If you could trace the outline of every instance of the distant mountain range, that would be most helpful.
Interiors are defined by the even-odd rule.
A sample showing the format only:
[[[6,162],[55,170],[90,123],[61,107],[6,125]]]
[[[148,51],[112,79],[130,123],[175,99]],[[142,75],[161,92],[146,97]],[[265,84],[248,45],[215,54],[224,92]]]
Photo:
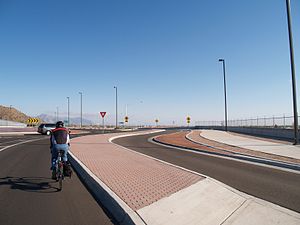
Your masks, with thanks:
[[[57,123],[56,118],[57,117],[49,115],[45,114],[41,114],[37,116],[36,117],[41,119],[42,121],[50,123],[55,123],[56,121]],[[70,119],[70,124],[73,125],[80,125],[81,119],[80,117],[73,117],[71,118]],[[92,125],[94,124],[91,120],[85,119],[83,117],[82,121],[83,125]],[[67,121],[67,117],[59,117],[58,119],[62,121]]]
[[[32,117],[25,114],[13,107],[7,107],[0,105],[0,119],[5,120],[18,122],[23,123],[27,123],[27,120]],[[43,122],[53,123],[57,122],[55,116],[51,116],[46,114],[39,114],[41,115],[34,116],[34,118],[38,118]],[[70,124],[73,125],[80,125],[80,117],[74,117],[70,118]],[[93,125],[96,123],[91,120],[83,118],[82,121],[83,125]],[[59,120],[66,121],[67,121],[67,117],[59,117]]]

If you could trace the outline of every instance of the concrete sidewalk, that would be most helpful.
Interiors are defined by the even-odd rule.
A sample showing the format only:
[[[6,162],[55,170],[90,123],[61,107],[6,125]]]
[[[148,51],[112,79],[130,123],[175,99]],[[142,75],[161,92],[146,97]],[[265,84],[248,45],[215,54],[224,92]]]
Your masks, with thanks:
[[[200,135],[205,138],[211,140],[229,145],[236,146],[238,147],[252,150],[281,156],[288,157],[296,159],[300,159],[300,146],[295,146],[291,144],[285,143],[280,143],[264,140],[257,139],[253,137],[248,136],[248,137],[236,135],[232,133],[223,131],[213,130],[201,130]]]
[[[146,224],[153,225],[159,224],[164,225],[168,224],[172,225],[225,224],[300,224],[300,214],[245,194],[203,175],[170,164],[111,143],[112,139],[117,137],[121,134],[107,134],[101,135],[86,136],[72,139],[71,157],[76,161],[75,169],[90,188],[94,195],[114,216],[120,224]],[[122,136],[127,136],[144,134],[150,132],[136,132]],[[116,203],[122,210],[116,207]]]

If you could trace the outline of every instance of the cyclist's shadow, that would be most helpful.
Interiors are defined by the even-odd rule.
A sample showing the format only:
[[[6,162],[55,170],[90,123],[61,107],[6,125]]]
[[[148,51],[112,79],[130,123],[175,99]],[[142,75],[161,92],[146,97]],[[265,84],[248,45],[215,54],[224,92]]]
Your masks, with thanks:
[[[57,182],[56,181],[49,178],[43,177],[12,177],[6,176],[8,177],[4,177],[0,178],[0,186],[6,186],[4,185],[10,186],[11,189],[15,189],[29,192],[48,193],[58,192],[59,191],[55,184]]]

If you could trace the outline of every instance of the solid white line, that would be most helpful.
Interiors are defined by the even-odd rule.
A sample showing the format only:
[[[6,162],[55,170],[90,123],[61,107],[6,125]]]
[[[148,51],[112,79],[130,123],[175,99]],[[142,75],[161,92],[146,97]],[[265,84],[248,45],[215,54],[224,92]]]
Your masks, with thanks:
[[[44,139],[46,139],[44,136],[43,138],[35,139],[33,139],[21,142],[8,146],[7,146],[2,149],[0,149],[0,152],[12,147],[26,143],[32,142]]]
[[[19,139],[21,140],[15,140],[4,142],[0,142],[0,144],[5,144],[10,143],[18,141],[23,141],[23,139]],[[6,146],[7,145],[5,145],[5,146]]]

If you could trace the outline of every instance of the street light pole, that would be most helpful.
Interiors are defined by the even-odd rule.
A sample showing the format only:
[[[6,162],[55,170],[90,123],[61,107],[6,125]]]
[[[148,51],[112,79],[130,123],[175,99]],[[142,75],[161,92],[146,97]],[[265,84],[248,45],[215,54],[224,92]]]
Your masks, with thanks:
[[[80,97],[81,103],[81,117],[80,128],[82,128],[82,92],[79,92],[81,99]]]
[[[294,59],[293,41],[292,30],[292,21],[291,17],[290,0],[286,0],[287,15],[288,25],[289,41],[290,51],[290,55],[292,79],[292,85],[293,97],[293,101],[294,121],[294,143],[295,145],[298,144],[299,140],[298,139],[298,116],[297,107],[296,88],[295,70]]]
[[[70,97],[67,97],[68,103],[68,111],[67,115],[68,119],[67,118],[68,122],[68,126],[70,126]]]
[[[225,131],[227,131],[228,130],[227,125],[227,101],[226,86],[226,82],[225,67],[225,59],[219,59],[219,62],[222,62],[223,66],[224,83],[224,89],[225,105]]]
[[[117,101],[118,103],[118,97],[117,86],[114,86],[114,87],[116,91],[116,130],[118,126],[118,106]]]

